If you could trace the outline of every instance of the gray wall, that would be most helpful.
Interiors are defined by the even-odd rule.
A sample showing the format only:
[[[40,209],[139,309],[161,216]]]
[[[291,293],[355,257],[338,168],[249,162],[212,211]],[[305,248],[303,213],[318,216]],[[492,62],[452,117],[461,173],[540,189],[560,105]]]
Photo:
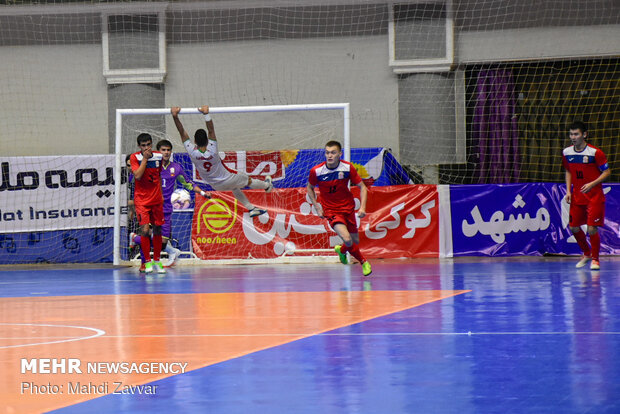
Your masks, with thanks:
[[[0,151],[4,156],[23,155],[75,154],[99,154],[108,152],[108,121],[107,86],[102,76],[102,54],[100,45],[74,45],[70,46],[10,46],[0,47]]]
[[[398,84],[387,63],[387,36],[373,36],[360,38],[312,39],[174,45],[168,50],[169,72],[166,87],[166,106],[197,106],[204,104],[223,106],[349,102],[351,106],[351,134],[354,147],[386,146],[398,149]],[[251,131],[261,120],[247,114],[236,119],[236,126],[216,121],[217,134],[226,139],[226,149],[267,149],[290,148],[291,140],[297,139],[290,131],[291,126],[271,127],[270,134],[249,138],[245,132]],[[342,122],[336,122],[333,138],[342,139]],[[169,121],[167,132],[179,142],[174,125]],[[304,114],[320,123],[328,115]],[[201,126],[203,122],[199,117],[196,121],[187,121],[192,128]],[[321,146],[325,143],[321,136],[320,143],[307,141],[308,145]],[[307,120],[300,120],[300,127]]]
[[[163,84],[119,84],[108,86],[108,97],[109,103],[108,118],[109,152],[114,154],[115,148],[115,137],[116,109],[139,108],[163,108],[165,105],[165,88]],[[165,127],[165,118],[157,115],[136,115],[129,117],[126,116],[123,123],[122,146],[121,152],[126,154],[138,151],[136,138],[140,133],[145,132],[150,133],[153,137],[155,142],[164,135]]]
[[[355,146],[389,146],[407,163],[439,162],[443,155],[438,152],[424,160],[414,155],[414,149],[431,141],[443,143],[430,149],[441,149],[455,139],[458,126],[453,112],[455,96],[447,76],[418,74],[397,78],[388,66],[387,7],[384,1],[336,6],[317,0],[322,6],[286,7],[299,4],[277,2],[277,8],[201,11],[199,2],[170,3],[167,15],[167,76],[164,87],[138,85],[108,87],[102,74],[101,21],[97,11],[85,5],[31,7],[32,16],[17,16],[24,8],[0,8],[0,150],[5,155],[82,154],[109,152],[114,132],[114,109],[119,106],[196,106],[203,103],[219,106],[350,102],[352,110],[352,139]],[[492,0],[485,1],[455,0],[456,63],[468,63],[610,55],[620,54],[620,30],[620,2],[613,0],[555,2]],[[286,127],[288,120],[246,116],[227,121],[218,117],[217,132],[228,139],[222,149],[255,149],[303,144],[299,131]],[[136,132],[144,126],[179,141],[169,118],[159,117],[128,127],[123,139],[131,149]],[[338,126],[330,121],[313,133],[320,142],[327,136],[338,138]],[[324,121],[309,114],[296,116],[300,130]],[[268,134],[248,135],[257,124],[271,124]],[[201,120],[187,119],[190,128],[202,126]],[[223,3],[207,2],[203,5],[212,9]]]

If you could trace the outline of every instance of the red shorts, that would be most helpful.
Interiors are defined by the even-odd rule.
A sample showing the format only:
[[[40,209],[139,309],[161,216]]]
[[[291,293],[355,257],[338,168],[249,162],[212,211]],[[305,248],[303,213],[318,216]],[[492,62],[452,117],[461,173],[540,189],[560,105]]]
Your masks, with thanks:
[[[585,205],[579,205],[571,203],[569,213],[569,226],[574,227],[578,227],[585,224],[589,226],[603,226],[604,224],[605,203],[592,203]]]
[[[136,215],[139,225],[141,226],[149,224],[160,226],[164,224],[163,204],[158,204],[143,206],[145,205],[135,204]]]
[[[349,213],[335,212],[325,212],[325,216],[333,230],[335,224],[343,224],[346,226],[349,233],[352,234],[358,233],[358,229],[356,219],[356,215],[354,211]]]

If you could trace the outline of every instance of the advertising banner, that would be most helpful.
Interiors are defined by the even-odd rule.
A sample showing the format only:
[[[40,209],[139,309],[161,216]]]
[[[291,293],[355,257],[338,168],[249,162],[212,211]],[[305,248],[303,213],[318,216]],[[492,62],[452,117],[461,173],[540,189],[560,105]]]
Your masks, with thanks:
[[[568,204],[564,201],[565,185],[550,183],[531,183],[525,184],[490,185],[460,185],[450,186],[450,194],[453,252],[454,256],[482,255],[489,256],[540,255],[545,254],[579,254],[580,251],[568,227]],[[618,254],[620,247],[618,243],[618,233],[620,188],[617,184],[603,185],[607,195],[606,226],[600,229],[602,245],[600,254]]]
[[[79,156],[4,157],[0,158],[0,233],[112,227],[114,211],[114,181],[113,177],[114,155],[87,155]],[[122,196],[121,205],[126,206],[126,192]]]
[[[268,209],[268,213],[251,219],[246,209],[237,202],[230,192],[212,192],[212,199],[198,201],[193,219],[192,238],[193,251],[202,259],[263,258],[272,258],[283,255],[288,251],[295,250],[297,254],[315,254],[311,252],[302,253],[298,250],[331,249],[342,242],[325,220],[318,217],[306,197],[306,188],[277,189],[272,195],[259,191],[246,191],[249,200],[257,206]],[[407,186],[374,187],[370,189],[367,206],[367,216],[358,221],[361,251],[369,258],[387,258],[420,256],[437,257],[439,253],[438,220],[438,200],[436,186],[429,185]],[[355,197],[359,199],[359,189],[355,186],[352,190]]]

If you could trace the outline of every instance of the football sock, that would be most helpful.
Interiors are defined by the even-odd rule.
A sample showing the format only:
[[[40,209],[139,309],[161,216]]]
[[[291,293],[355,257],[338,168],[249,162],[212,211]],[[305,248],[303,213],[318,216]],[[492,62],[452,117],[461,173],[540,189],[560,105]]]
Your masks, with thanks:
[[[593,234],[590,235],[591,250],[591,256],[593,260],[599,260],[600,246],[600,235],[597,231],[597,233]]]
[[[364,256],[362,254],[359,248],[359,245],[354,243],[351,247],[348,248],[349,253],[354,257],[361,263],[364,263],[366,260]]]
[[[256,179],[252,179],[252,181],[250,185],[248,186],[252,189],[267,189],[269,186],[270,185],[266,182]]]
[[[143,237],[139,235],[135,235],[133,240],[136,244],[141,246],[141,237]],[[145,263],[145,257],[141,247],[140,250],[141,262],[144,263]]]
[[[141,252],[143,261],[146,262],[146,258],[150,258],[150,252],[151,246],[150,239],[147,237],[138,236],[140,237]]]
[[[232,191],[232,192],[236,199],[241,202],[244,207],[248,210],[254,209],[254,205],[249,201],[244,193],[240,189],[236,189]]]
[[[583,252],[586,256],[590,256],[591,252],[590,247],[587,242],[585,232],[584,234],[583,230],[579,229],[578,233],[574,233],[575,238],[579,246]]]
[[[162,238],[161,234],[157,235],[153,235],[153,248],[154,252],[153,259],[155,261],[159,261],[160,259],[160,255],[162,247]]]
[[[176,250],[174,249],[176,248],[172,247],[171,243],[166,243],[164,249],[163,249],[166,253],[171,254]]]

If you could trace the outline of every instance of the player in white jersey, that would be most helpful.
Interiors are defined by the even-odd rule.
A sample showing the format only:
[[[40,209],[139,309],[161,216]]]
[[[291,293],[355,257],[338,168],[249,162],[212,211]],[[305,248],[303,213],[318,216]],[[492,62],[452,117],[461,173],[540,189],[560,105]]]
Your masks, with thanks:
[[[182,140],[191,160],[201,177],[217,191],[231,191],[234,195],[249,211],[250,218],[266,213],[266,210],[255,207],[247,198],[241,189],[247,186],[253,189],[263,189],[268,193],[272,191],[273,187],[271,176],[267,176],[265,181],[251,178],[244,173],[229,170],[222,162],[218,152],[218,146],[213,122],[209,114],[209,106],[202,106],[197,109],[205,115],[207,131],[199,128],[194,134],[195,145],[191,143],[188,133],[184,128],[178,116],[182,108],[178,107],[171,108],[171,113]]]

